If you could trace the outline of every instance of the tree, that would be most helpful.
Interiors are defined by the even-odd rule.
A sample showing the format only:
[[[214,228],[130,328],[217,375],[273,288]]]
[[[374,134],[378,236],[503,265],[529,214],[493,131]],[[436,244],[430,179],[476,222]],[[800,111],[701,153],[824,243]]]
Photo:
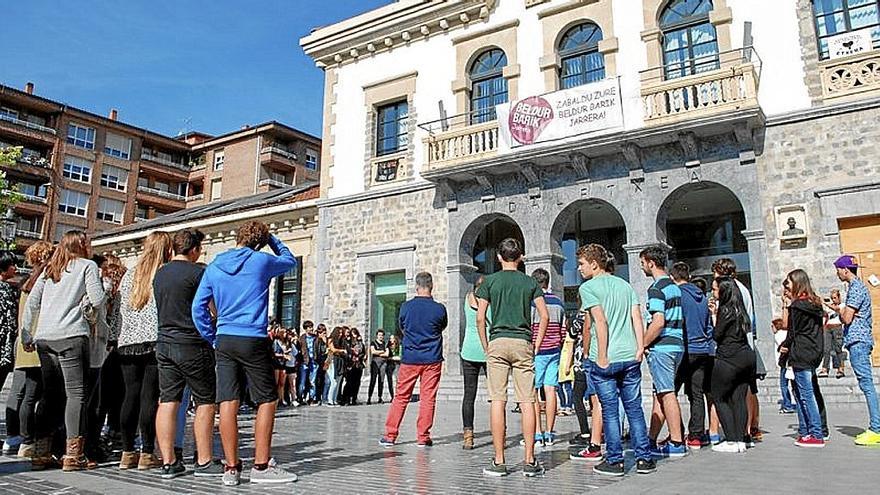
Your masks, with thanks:
[[[11,168],[15,167],[17,159],[21,157],[22,151],[22,147],[0,147],[0,218],[5,218],[7,212],[15,206],[22,198],[15,185],[12,185],[8,182],[4,168]]]

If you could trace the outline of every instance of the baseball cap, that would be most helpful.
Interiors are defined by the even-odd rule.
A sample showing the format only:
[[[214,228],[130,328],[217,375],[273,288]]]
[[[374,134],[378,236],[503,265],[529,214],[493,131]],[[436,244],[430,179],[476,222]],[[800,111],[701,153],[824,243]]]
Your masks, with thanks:
[[[856,259],[851,255],[843,255],[838,258],[834,263],[835,268],[858,268],[858,264],[856,263]]]

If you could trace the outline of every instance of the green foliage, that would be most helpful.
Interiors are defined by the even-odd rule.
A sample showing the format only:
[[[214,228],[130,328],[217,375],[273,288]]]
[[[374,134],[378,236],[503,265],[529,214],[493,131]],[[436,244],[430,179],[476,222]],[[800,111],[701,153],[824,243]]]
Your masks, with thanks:
[[[4,218],[8,210],[14,207],[22,198],[21,194],[17,191],[17,187],[9,183],[4,168],[8,169],[16,167],[17,159],[21,157],[22,147],[5,147],[0,149],[0,218]]]

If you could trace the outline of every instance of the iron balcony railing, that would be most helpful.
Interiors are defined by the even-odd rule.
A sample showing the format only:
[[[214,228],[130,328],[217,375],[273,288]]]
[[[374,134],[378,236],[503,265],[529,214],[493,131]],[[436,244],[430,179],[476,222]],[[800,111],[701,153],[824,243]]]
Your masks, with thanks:
[[[39,124],[19,119],[11,116],[7,114],[0,114],[0,120],[8,122],[31,129],[36,130],[54,135],[56,135],[56,130],[52,128]]]

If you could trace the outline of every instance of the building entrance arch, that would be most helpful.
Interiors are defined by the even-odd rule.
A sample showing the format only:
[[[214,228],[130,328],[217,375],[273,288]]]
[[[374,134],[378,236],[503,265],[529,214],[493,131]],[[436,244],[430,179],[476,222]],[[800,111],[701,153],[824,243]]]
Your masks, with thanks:
[[[577,289],[583,281],[577,270],[576,250],[581,246],[593,243],[602,245],[614,255],[617,275],[625,279],[629,279],[628,259],[624,247],[627,242],[626,226],[623,218],[615,206],[601,199],[593,198],[574,201],[559,213],[551,229],[551,244],[554,254],[560,255],[563,261],[555,274],[563,280],[566,307],[573,310],[577,304]]]
[[[525,239],[522,231],[518,224],[510,217],[502,214],[494,213],[481,216],[474,220],[464,232],[460,245],[460,256],[463,263],[473,265],[477,274],[488,275],[501,270],[500,264],[497,260],[497,245],[506,238],[516,238],[521,244],[525,253]],[[524,272],[524,267],[521,263],[520,270]]]
[[[704,181],[682,185],[671,193],[662,204],[657,217],[658,239],[665,240],[672,250],[670,256],[671,260],[688,262],[692,275],[711,278],[711,265],[714,260],[723,257],[735,260],[740,281],[751,288],[751,273],[748,244],[743,232],[746,228],[746,218],[742,203],[730,189],[718,183]]]

